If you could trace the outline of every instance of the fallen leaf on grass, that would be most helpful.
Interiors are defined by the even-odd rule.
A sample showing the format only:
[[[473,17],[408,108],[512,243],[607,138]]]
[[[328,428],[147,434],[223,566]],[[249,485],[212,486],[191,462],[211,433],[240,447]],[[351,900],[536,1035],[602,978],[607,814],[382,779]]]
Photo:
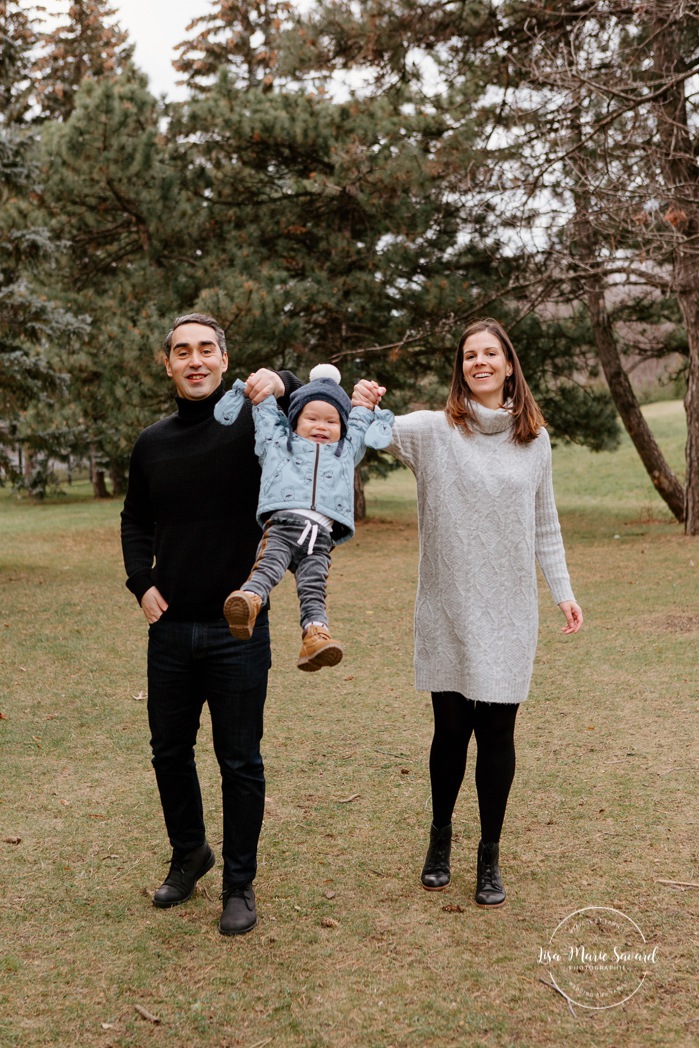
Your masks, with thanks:
[[[114,1024],[110,1023],[102,1023],[101,1026],[102,1029],[107,1030],[114,1029]]]
[[[137,1003],[134,1007],[136,1011],[142,1018],[154,1024],[160,1024],[161,1021],[159,1017],[150,1012],[142,1006]]]
[[[327,890],[324,894],[325,898],[329,900],[334,898],[336,894],[335,892],[331,890]]]
[[[22,838],[18,836],[10,836],[5,838],[4,839],[4,843],[12,844],[13,845],[17,845],[21,842]]]
[[[331,917],[323,917],[321,920],[321,926],[327,928],[334,928],[339,927],[339,922]]]
[[[465,913],[465,908],[459,904],[449,904],[442,906],[442,911],[449,913]]]
[[[361,795],[358,793],[343,799],[339,799],[336,803],[341,803],[343,804],[352,802],[358,799]]]
[[[145,695],[143,691],[141,691],[137,694],[132,696],[132,698],[136,701],[142,701],[145,697]]]
[[[5,719],[7,719],[5,714],[4,714],[0,712],[0,720]]]

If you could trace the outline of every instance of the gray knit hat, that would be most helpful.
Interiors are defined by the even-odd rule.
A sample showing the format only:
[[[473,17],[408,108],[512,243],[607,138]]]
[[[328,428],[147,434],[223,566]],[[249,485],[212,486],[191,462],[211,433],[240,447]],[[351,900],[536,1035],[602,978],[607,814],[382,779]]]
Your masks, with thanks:
[[[321,401],[329,403],[336,408],[340,417],[341,429],[341,440],[346,436],[348,419],[351,408],[351,402],[349,397],[339,384],[341,376],[339,370],[331,364],[320,364],[312,369],[309,376],[310,381],[292,393],[289,400],[288,418],[291,428],[295,429],[298,417],[305,406],[312,401]]]

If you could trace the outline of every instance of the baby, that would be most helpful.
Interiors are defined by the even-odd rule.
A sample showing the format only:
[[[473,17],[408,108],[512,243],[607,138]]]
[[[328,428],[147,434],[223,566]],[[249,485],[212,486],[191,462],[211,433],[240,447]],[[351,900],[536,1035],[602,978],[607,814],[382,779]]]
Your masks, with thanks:
[[[310,372],[310,382],[291,393],[288,416],[280,410],[271,394],[252,408],[256,435],[255,450],[262,468],[257,520],[264,528],[252,571],[241,589],[232,592],[225,601],[223,610],[234,638],[250,639],[257,615],[288,568],[295,574],[301,613],[302,645],[297,665],[300,670],[313,671],[341,662],[344,647],[330,635],[326,607],[326,587],[332,549],[354,535],[354,467],[361,461],[367,446],[381,448],[389,446],[394,415],[386,409],[352,408],[349,398],[340,385],[340,372],[332,365],[319,365]],[[214,415],[221,424],[230,425],[237,419],[245,393],[245,384],[239,379],[216,406]]]

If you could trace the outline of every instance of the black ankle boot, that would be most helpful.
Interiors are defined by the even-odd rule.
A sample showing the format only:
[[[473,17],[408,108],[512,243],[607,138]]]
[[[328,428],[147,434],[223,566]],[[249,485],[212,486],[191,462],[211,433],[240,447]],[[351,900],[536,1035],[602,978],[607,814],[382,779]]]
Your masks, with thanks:
[[[222,895],[223,909],[219,925],[220,932],[224,935],[235,935],[244,934],[252,930],[256,925],[257,919],[254,890],[251,883],[234,886],[224,882]]]
[[[184,902],[191,898],[197,881],[215,865],[215,857],[207,842],[190,852],[182,853],[173,851],[169,873],[163,883],[153,896],[153,905],[159,908],[169,908]]]
[[[444,889],[450,882],[450,858],[452,835],[452,827],[451,823],[439,830],[433,823],[430,830],[430,842],[421,877],[422,886],[427,890],[436,891]]]
[[[503,904],[506,897],[499,867],[499,843],[485,843],[481,841],[478,849],[476,901],[479,906],[499,906]]]

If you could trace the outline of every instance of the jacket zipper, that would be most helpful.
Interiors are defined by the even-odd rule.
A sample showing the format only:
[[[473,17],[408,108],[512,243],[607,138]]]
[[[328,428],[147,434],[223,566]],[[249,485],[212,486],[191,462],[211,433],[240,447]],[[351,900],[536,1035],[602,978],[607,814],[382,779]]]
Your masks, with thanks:
[[[316,444],[315,453],[315,463],[314,468],[312,489],[311,506],[312,511],[316,511],[316,500],[317,478],[319,460],[320,444]]]

